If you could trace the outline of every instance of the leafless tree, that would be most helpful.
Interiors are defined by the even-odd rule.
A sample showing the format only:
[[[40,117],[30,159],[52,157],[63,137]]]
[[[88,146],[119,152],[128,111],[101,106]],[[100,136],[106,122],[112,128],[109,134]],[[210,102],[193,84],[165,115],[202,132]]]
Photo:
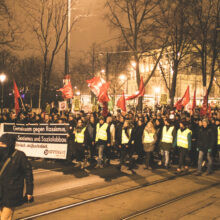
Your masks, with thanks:
[[[41,73],[41,87],[39,96],[41,100],[41,104],[45,103],[49,89],[51,81],[51,76],[55,57],[60,51],[67,39],[66,32],[66,27],[67,17],[68,11],[66,1],[60,0],[40,0],[34,1],[26,0],[21,3],[23,8],[27,14],[28,20],[36,37],[37,37],[43,60],[43,65]],[[72,15],[71,22],[69,32],[71,31],[75,23],[79,20],[81,16]],[[72,8],[74,3],[72,0]]]
[[[161,41],[160,35],[151,35],[154,33],[156,26],[155,20],[159,15],[159,6],[160,0],[108,0],[106,5],[109,11],[107,17],[110,22],[112,26],[120,31],[121,35],[130,51],[133,52],[133,56],[136,63],[136,81],[138,86],[140,82],[139,62],[143,52],[149,51],[156,48],[162,48],[161,51],[164,49],[164,41]],[[148,78],[144,83],[145,87],[149,81],[155,70],[161,55],[158,55],[155,64],[155,66]],[[142,98],[139,98],[139,108],[142,108]]]
[[[21,31],[18,25],[17,23],[16,25],[15,19],[8,5],[7,5],[5,0],[0,0],[0,48],[3,50],[12,48],[13,49],[19,48],[19,46],[21,46],[16,44],[20,34],[20,30]]]
[[[203,79],[202,83],[204,88],[207,88],[208,94],[210,93],[213,84],[213,80],[217,70],[219,71],[219,65],[218,65],[220,42],[219,38],[220,24],[220,0],[191,0],[191,15],[188,20],[190,25],[191,31],[191,35],[193,39],[193,44],[195,55],[200,61],[198,64],[201,70],[202,78]],[[208,74],[210,76],[210,80],[207,86],[207,78]]]
[[[187,20],[188,16],[189,4],[189,0],[172,0],[174,1],[167,0],[163,0],[160,4],[160,8],[161,16],[158,22],[163,29],[163,33],[168,37],[168,45],[164,52],[164,57],[171,66],[173,75],[172,74],[170,88],[168,88],[171,102],[172,107],[174,103],[174,99],[176,91],[177,77],[182,63],[191,50],[191,46],[192,40],[190,36],[189,30],[189,26]],[[160,64],[160,68],[163,75],[162,65]],[[169,83],[166,82],[167,88]]]

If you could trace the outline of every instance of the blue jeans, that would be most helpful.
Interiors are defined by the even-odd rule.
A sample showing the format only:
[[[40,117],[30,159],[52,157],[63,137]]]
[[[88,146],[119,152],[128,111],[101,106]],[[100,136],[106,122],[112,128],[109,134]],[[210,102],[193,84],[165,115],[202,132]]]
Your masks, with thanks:
[[[202,170],[202,165],[204,152],[203,151],[199,151],[198,164],[198,171],[201,172]],[[212,170],[212,156],[210,152],[207,152],[208,165],[207,170],[209,172],[213,171]]]
[[[161,150],[162,160],[164,164],[164,166],[168,166],[169,164],[169,151],[163,150]]]
[[[101,165],[102,164],[104,151],[105,145],[99,145],[97,146],[98,150],[98,161],[97,159],[98,165]]]

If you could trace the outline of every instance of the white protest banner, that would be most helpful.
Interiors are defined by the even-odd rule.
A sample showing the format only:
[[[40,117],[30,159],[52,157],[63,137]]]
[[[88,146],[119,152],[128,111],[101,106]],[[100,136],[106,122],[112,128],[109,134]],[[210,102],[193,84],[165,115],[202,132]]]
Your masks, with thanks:
[[[32,157],[46,158],[57,159],[66,159],[67,151],[67,134],[68,124],[23,124],[7,123],[3,123],[3,133],[12,133],[17,136],[16,145],[16,149],[24,152],[27,156]]]

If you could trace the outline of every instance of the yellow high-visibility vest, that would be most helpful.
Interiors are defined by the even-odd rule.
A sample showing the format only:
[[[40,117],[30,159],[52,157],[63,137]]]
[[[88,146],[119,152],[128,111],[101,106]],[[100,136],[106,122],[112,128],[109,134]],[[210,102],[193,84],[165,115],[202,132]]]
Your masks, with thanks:
[[[128,144],[130,138],[131,130],[130,128],[128,131],[129,138],[128,136],[127,138],[127,136],[124,129],[122,129],[122,142],[120,143],[124,144]]]
[[[96,127],[96,141],[100,140],[98,139],[102,140],[107,141],[107,131],[108,125],[109,124],[105,123],[101,126],[100,126],[99,122]]]
[[[167,131],[167,127],[165,126],[164,125],[162,132],[162,142],[167,143],[172,143],[173,142],[173,138],[172,133],[174,129],[174,126],[170,127]]]
[[[75,142],[78,143],[84,143],[84,133],[86,129],[87,128],[84,128],[80,131],[82,132],[76,132],[75,135]]]
[[[154,140],[154,133],[148,133],[148,132],[144,130],[144,131],[143,135],[144,133],[143,143],[152,143]]]
[[[182,147],[187,149],[189,147],[188,142],[188,137],[187,137],[189,133],[193,133],[192,132],[191,130],[187,128],[188,129],[185,129],[182,133],[181,129],[178,129],[177,134],[177,145],[178,147]]]
[[[220,145],[220,126],[218,126],[218,139],[217,144]]]

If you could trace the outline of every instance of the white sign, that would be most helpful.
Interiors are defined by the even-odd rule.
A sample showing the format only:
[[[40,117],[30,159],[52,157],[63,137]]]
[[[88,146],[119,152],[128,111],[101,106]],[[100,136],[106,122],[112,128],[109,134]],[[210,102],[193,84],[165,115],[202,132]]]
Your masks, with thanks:
[[[65,111],[67,108],[67,101],[60,101],[59,104],[59,111]]]
[[[65,144],[57,144],[51,143],[53,144],[47,143],[34,143],[20,142],[16,142],[16,149],[21,151],[25,152],[26,156],[31,157],[47,158],[56,159],[66,159],[67,151],[67,145]]]
[[[16,135],[16,149],[24,152],[27,156],[32,157],[48,158],[55,159],[66,159],[67,153],[67,131],[69,124],[22,124],[8,123],[4,123],[2,129],[3,133],[11,133]]]

